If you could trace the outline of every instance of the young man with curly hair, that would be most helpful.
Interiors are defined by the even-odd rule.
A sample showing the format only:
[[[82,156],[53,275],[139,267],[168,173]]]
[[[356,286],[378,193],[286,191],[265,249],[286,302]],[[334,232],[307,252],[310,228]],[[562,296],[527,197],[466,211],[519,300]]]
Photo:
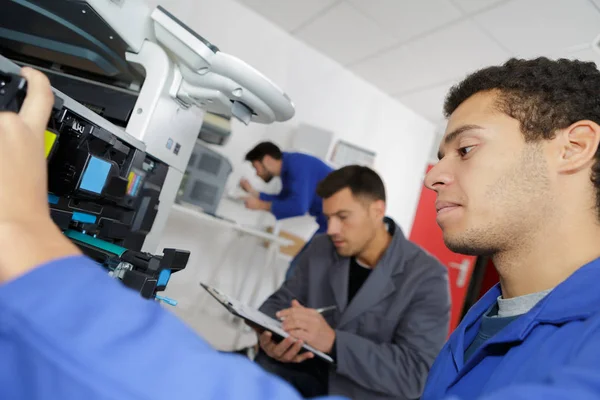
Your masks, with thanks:
[[[439,150],[439,162],[426,176],[426,186],[437,192],[437,221],[443,232],[445,243],[453,251],[465,254],[491,256],[500,276],[500,283],[492,289],[470,310],[442,350],[432,367],[422,399],[583,399],[600,398],[600,237],[600,73],[593,63],[539,58],[532,60],[510,60],[503,65],[479,70],[451,89],[443,110],[449,119]]]

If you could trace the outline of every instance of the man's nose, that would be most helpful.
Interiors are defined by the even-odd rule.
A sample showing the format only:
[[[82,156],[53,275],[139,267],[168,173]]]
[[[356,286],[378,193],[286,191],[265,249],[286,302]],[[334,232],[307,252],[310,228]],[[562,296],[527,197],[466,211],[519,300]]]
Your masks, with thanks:
[[[426,175],[424,181],[425,186],[429,189],[438,192],[441,186],[445,186],[449,184],[453,181],[452,175],[447,167],[443,161],[440,161],[429,170]]]
[[[340,232],[340,224],[338,220],[336,219],[331,218],[328,223],[327,235],[331,236],[338,235]]]

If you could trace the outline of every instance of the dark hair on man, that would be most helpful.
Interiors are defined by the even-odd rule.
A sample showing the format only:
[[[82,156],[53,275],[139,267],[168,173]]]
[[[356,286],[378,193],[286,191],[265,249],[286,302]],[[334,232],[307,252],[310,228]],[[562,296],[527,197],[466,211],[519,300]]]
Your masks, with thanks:
[[[467,99],[477,93],[487,91],[496,91],[498,95],[496,107],[501,112],[519,121],[521,130],[527,142],[553,139],[557,130],[563,129],[580,120],[589,120],[600,124],[600,72],[594,63],[563,59],[553,60],[543,57],[530,60],[510,59],[504,65],[485,68],[472,74],[451,89],[446,98],[444,106],[444,113],[447,118]],[[597,151],[590,179],[596,188],[596,207],[600,218],[600,151]]]
[[[345,188],[349,188],[355,197],[362,197],[371,200],[386,200],[385,188],[382,180],[378,174],[368,167],[357,165],[349,165],[333,171],[329,174],[318,184],[316,192],[319,197],[326,199]]]
[[[261,162],[266,155],[270,156],[274,159],[278,160],[282,159],[282,152],[278,146],[271,142],[261,142],[246,154],[245,160],[250,162],[257,161]]]

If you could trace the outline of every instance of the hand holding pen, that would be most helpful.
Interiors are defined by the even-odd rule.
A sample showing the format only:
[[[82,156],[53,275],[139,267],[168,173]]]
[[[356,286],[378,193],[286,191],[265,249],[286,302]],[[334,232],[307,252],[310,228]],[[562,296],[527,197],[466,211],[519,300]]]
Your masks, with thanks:
[[[318,308],[316,309],[317,313],[322,314],[332,311],[338,308],[334,305],[331,306],[324,307]]]
[[[277,312],[276,317],[282,321],[282,328],[292,336],[301,340],[319,350],[328,353],[331,351],[335,340],[335,330],[331,328],[324,318],[322,314],[334,310],[335,306],[322,307],[318,309],[307,308],[301,305],[297,300],[293,300],[291,308],[285,309]]]
[[[333,305],[332,306],[322,307],[314,309],[316,312],[322,315],[322,314],[327,313],[336,309],[337,309],[337,306]],[[279,313],[277,313],[277,315],[280,321],[282,321],[286,318],[284,317],[279,317]]]

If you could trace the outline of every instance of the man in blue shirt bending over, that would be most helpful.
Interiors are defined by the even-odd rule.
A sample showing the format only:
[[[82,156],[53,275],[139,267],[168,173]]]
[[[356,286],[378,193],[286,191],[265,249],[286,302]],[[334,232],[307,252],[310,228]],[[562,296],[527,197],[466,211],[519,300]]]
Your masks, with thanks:
[[[201,399],[300,400],[299,394],[290,386],[241,356],[218,353],[173,315],[156,302],[147,300],[107,275],[106,270],[81,254],[52,221],[47,201],[47,170],[44,152],[44,133],[54,101],[48,79],[41,73],[25,67],[22,72],[28,83],[28,92],[20,113],[0,112],[0,399],[13,400],[102,400],[106,399],[183,400]]]
[[[241,179],[240,186],[251,195],[245,201],[246,208],[272,212],[276,219],[281,219],[305,215],[307,212],[317,220],[318,228],[315,234],[327,232],[327,220],[323,213],[322,206],[322,200],[316,193],[316,187],[333,169],[321,160],[308,154],[289,152],[282,152],[279,147],[271,142],[261,142],[246,154],[246,161],[251,162],[258,176],[264,181],[268,183],[276,176],[281,177],[282,189],[280,193],[275,195],[258,192],[246,179]],[[286,275],[286,279],[290,277],[293,272],[299,258],[310,242],[312,237],[293,259]]]

